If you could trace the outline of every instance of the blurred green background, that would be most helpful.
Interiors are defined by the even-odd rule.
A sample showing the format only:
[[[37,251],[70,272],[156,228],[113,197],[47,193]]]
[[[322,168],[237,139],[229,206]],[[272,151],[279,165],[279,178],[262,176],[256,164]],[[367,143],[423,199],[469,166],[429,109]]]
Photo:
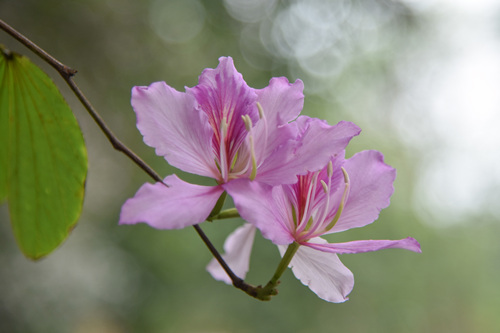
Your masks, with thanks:
[[[348,156],[362,149],[379,149],[398,171],[392,203],[373,225],[328,237],[330,241],[414,237],[422,243],[422,255],[400,250],[341,256],[342,261],[353,271],[356,283],[348,302],[334,305],[321,300],[287,271],[283,277],[279,295],[267,304],[250,298],[240,291],[213,280],[204,269],[211,256],[193,229],[160,232],[145,225],[117,226],[120,205],[150,178],[119,152],[115,152],[56,73],[6,34],[0,31],[0,43],[31,58],[56,80],[82,126],[89,153],[89,170],[83,215],[69,239],[50,256],[36,263],[26,260],[17,248],[9,225],[6,204],[0,207],[0,332],[363,332],[500,332],[500,224],[500,137],[498,129],[500,114],[500,5],[494,1],[425,1],[229,0],[221,1],[199,0],[79,0],[0,0],[0,17],[78,73],[75,80],[118,136],[164,176],[174,172],[191,181],[205,182],[170,167],[145,144],[135,127],[135,116],[129,102],[131,87],[162,80],[179,90],[195,85],[202,69],[217,66],[219,56],[231,56],[250,87],[263,88],[272,76],[286,76],[292,81],[300,77],[305,83],[305,114],[326,119],[332,125],[343,119],[357,123],[364,131],[349,145]],[[280,258],[275,246],[257,236],[248,281],[257,285],[269,280]],[[241,221],[236,220],[201,226],[221,250],[224,239]]]

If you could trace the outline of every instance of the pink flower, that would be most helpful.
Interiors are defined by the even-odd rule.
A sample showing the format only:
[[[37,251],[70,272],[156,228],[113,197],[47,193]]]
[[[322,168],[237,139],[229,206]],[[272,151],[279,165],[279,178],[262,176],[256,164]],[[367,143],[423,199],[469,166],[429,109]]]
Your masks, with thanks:
[[[184,182],[175,175],[166,176],[164,183],[144,184],[132,198],[126,201],[121,210],[120,224],[132,224],[144,221],[154,228],[164,229],[181,228],[203,222],[209,215],[228,184],[237,179],[248,179],[271,185],[289,184],[297,181],[297,175],[318,169],[343,148],[353,136],[359,134],[359,127],[346,121],[331,127],[319,120],[306,117],[298,117],[303,107],[303,83],[299,80],[292,84],[285,78],[272,78],[268,87],[261,89],[250,88],[235,69],[231,58],[220,58],[217,69],[205,69],[199,78],[199,84],[182,92],[177,91],[163,82],[156,82],[147,87],[134,87],[132,91],[132,105],[137,115],[137,126],[144,137],[145,143],[156,149],[156,154],[164,157],[169,164],[186,172],[212,178],[217,182],[215,186],[202,186]]]
[[[384,163],[382,154],[376,151],[362,151],[346,161],[343,153],[337,155],[321,170],[300,176],[295,184],[272,187],[268,185],[248,180],[237,180],[227,185],[227,190],[231,195],[242,218],[251,223],[245,225],[228,237],[225,246],[227,263],[232,267],[237,263],[237,274],[244,275],[248,269],[251,241],[256,226],[267,239],[278,245],[282,256],[288,245],[294,242],[301,245],[289,265],[297,278],[321,298],[331,302],[344,302],[354,285],[353,274],[340,261],[337,254],[356,253],[392,248],[401,248],[416,252],[421,252],[419,243],[413,238],[398,240],[369,240],[340,243],[329,243],[320,236],[367,225],[378,218],[380,210],[388,206],[393,192],[393,184],[396,174],[396,170]],[[216,262],[210,262],[208,269],[216,279],[230,282]]]

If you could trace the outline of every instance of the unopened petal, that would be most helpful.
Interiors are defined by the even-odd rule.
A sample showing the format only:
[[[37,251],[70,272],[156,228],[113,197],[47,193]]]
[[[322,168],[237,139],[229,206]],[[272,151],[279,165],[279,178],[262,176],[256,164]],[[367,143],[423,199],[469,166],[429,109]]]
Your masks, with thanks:
[[[253,225],[246,223],[244,225],[238,228],[232,233],[229,235],[224,244],[224,250],[225,252],[222,257],[226,263],[235,274],[242,279],[244,279],[249,269],[250,256],[256,229]],[[232,284],[232,281],[225,271],[216,259],[212,259],[205,269],[217,280],[222,281],[228,284]]]
[[[415,252],[421,253],[420,244],[413,238],[409,237],[401,240],[364,240],[341,243],[326,243],[322,244],[308,243],[303,244],[320,251],[340,254],[357,253],[369,252],[394,248],[404,249]]]
[[[156,184],[145,183],[138,191],[133,198],[127,200],[122,207],[120,217],[120,224],[134,224],[142,222],[146,223],[152,227],[159,229],[178,229],[197,224],[203,222],[208,216],[214,207],[223,190],[220,186],[205,186],[195,185],[182,181],[176,175],[172,175],[165,178],[164,183],[154,183]],[[165,186],[167,183],[169,187]]]
[[[132,98],[131,102],[137,117],[137,126],[144,138],[144,142],[155,149],[157,155],[164,156],[168,163],[186,172],[215,178],[218,173],[212,154],[211,143],[213,132],[208,123],[206,114],[196,109],[196,103],[194,97],[185,93],[179,92],[162,82],[156,82],[147,87],[134,87],[132,91]]]
[[[350,192],[345,206],[341,216],[331,232],[337,232],[357,227],[361,227],[371,223],[377,219],[381,210],[389,205],[391,196],[394,190],[393,183],[396,176],[396,170],[390,166],[384,163],[383,155],[377,151],[364,151],[356,154],[345,162],[344,167],[350,179]]]
[[[346,267],[342,263],[335,253],[330,253],[322,252],[306,246],[300,246],[289,265],[291,267],[294,274],[303,284],[307,286],[322,299],[331,302],[339,303],[348,300],[347,295],[352,291],[354,284],[354,278],[352,272]],[[311,242],[325,243],[326,241],[320,238],[314,238]],[[286,246],[279,246],[282,256],[286,249]]]

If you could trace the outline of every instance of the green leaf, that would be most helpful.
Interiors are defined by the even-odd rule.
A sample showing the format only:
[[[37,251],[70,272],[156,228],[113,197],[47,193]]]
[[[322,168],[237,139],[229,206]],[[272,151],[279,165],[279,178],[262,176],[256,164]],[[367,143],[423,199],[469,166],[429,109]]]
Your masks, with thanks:
[[[23,253],[29,258],[38,259],[48,254],[64,241],[75,225],[81,213],[87,169],[87,154],[82,134],[75,118],[56,86],[46,74],[26,57],[11,53],[0,46],[0,200],[7,198],[10,217],[15,237]]]

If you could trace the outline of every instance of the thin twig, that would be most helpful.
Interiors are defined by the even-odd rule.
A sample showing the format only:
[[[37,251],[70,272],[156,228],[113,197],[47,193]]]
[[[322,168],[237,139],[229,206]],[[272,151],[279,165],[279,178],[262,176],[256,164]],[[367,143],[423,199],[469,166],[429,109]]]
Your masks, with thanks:
[[[63,78],[105,135],[116,150],[121,151],[157,182],[163,182],[162,178],[136,154],[118,139],[105,123],[98,113],[75,83],[72,78],[77,71],[63,64],[16,30],[0,19],[0,28],[17,40],[32,51],[55,69]],[[248,294],[255,297],[254,287],[245,283],[241,278],[234,274],[222,257],[199,226],[195,224],[194,228],[215,258],[219,262],[231,279],[234,286],[244,291]]]
[[[72,78],[77,71],[63,64],[37,45],[3,21],[0,19],[0,27],[5,31],[32,51],[50,65],[60,74],[83,105],[88,112],[106,136],[112,145],[116,150],[120,151],[126,155],[157,182],[162,182],[163,180],[152,168],[130,149],[118,139],[105,123],[95,109],[81,91]]]
[[[195,230],[197,231],[200,237],[205,243],[208,248],[214,257],[219,263],[225,271],[229,276],[233,284],[233,286],[243,291],[247,294],[262,301],[266,301],[270,300],[272,296],[277,294],[275,287],[276,283],[272,286],[265,286],[268,288],[264,288],[261,286],[254,286],[247,283],[232,272],[232,271],[222,257],[209,240],[199,225],[194,225]]]

